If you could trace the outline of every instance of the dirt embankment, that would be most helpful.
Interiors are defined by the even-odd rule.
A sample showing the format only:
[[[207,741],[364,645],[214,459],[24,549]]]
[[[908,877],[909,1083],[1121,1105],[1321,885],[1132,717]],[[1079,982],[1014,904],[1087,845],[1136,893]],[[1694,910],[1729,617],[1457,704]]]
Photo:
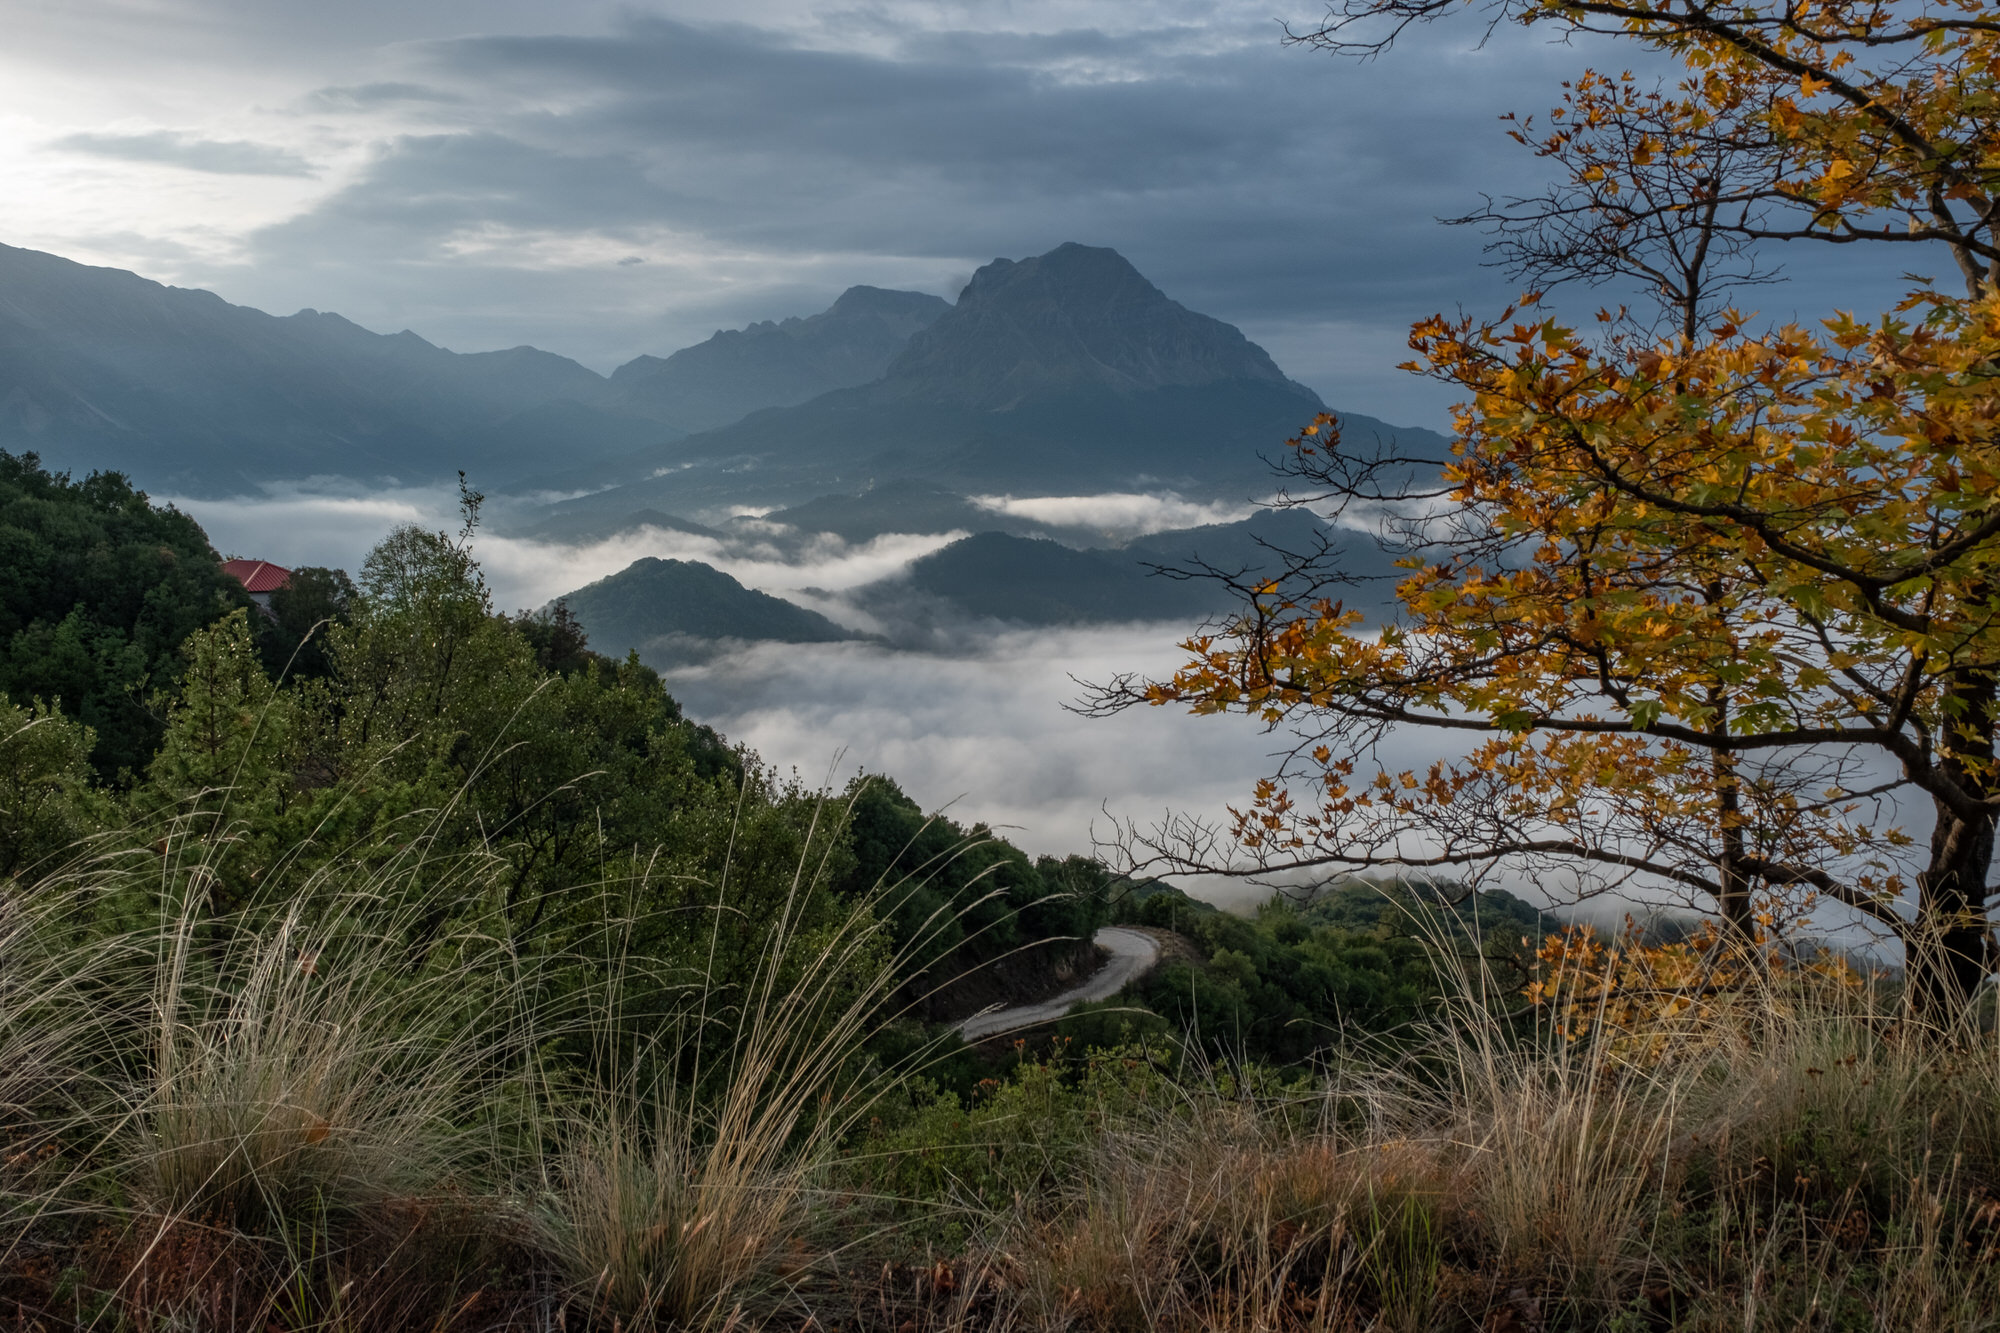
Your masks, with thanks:
[[[983,1010],[1037,1003],[1061,993],[1099,969],[1108,958],[1105,952],[1087,939],[1043,941],[956,977],[911,1012],[934,1022],[956,1022]],[[916,984],[920,991],[935,983],[921,977]]]
[[[1163,928],[1140,926],[1124,926],[1120,928],[1151,938],[1159,948],[1158,966],[1177,961],[1205,963],[1208,957],[1194,941],[1185,935]]]
[[[960,1035],[970,1042],[1034,1028],[1058,1020],[1077,1003],[1107,1000],[1152,969],[1159,962],[1159,944],[1150,934],[1121,926],[1101,927],[1093,937],[1095,943],[1109,955],[1105,965],[1070,988],[1043,1001],[994,1009],[974,1016],[959,1025]]]

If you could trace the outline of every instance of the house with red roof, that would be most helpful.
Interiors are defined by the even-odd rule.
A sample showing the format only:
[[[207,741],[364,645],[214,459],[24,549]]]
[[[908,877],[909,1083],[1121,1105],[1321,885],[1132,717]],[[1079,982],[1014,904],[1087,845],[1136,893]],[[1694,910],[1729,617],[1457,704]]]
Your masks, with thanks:
[[[288,584],[292,574],[290,570],[262,560],[244,559],[231,559],[223,562],[223,569],[242,584],[252,599],[267,615],[271,614],[271,594]]]

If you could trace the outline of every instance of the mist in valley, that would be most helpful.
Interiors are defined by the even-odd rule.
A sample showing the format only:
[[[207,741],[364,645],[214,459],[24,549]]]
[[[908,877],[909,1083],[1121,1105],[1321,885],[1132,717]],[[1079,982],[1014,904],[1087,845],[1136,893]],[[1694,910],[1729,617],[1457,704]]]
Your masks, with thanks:
[[[912,597],[903,616],[884,617],[879,593],[919,560],[966,533],[884,533],[863,542],[794,530],[756,514],[718,515],[715,536],[648,525],[596,541],[564,542],[519,535],[536,502],[501,496],[487,501],[473,545],[497,609],[530,612],[646,557],[703,562],[751,587],[817,611],[865,638],[833,643],[655,641],[640,650],[693,718],[750,747],[766,764],[814,785],[840,786],[861,773],[891,779],[923,806],[965,824],[984,823],[1032,854],[1098,853],[1116,861],[1118,840],[1183,815],[1220,823],[1281,765],[1299,737],[1238,716],[1195,717],[1178,708],[1136,708],[1112,717],[1086,717],[1076,710],[1091,686],[1125,673],[1160,676],[1182,664],[1181,642],[1201,624],[1195,619],[1031,628],[962,616]],[[173,501],[200,520],[219,550],[296,566],[322,564],[358,571],[370,547],[400,523],[451,531],[463,522],[457,491],[443,487],[371,490],[334,483],[267,488],[254,496]],[[1253,502],[1192,502],[1173,495],[1114,494],[988,499],[991,512],[1062,524],[1072,540],[1115,543],[1193,523],[1234,521],[1257,509]],[[1501,867],[1481,882],[1614,929],[1626,917],[1684,913],[1689,905],[1670,894],[1631,885],[1578,902],[1587,881],[1571,876],[1541,880]],[[1391,732],[1374,755],[1390,771],[1418,770],[1468,749],[1436,735]],[[1203,876],[1176,879],[1188,892],[1233,910],[1247,910],[1273,893],[1272,883]],[[1842,947],[1870,951],[1880,940],[1836,907],[1814,925]],[[1276,877],[1287,892],[1305,892],[1324,875],[1306,871]],[[1890,806],[1881,811],[1884,823],[1921,817]]]

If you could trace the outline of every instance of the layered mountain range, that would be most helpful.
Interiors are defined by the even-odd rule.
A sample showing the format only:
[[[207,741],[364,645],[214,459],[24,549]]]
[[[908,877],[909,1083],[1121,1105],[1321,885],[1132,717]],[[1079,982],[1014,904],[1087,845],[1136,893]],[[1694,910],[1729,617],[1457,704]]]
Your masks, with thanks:
[[[87,266],[49,254],[0,245],[0,449],[38,452],[52,467],[123,470],[144,486],[193,494],[237,494],[262,482],[322,475],[422,483],[465,469],[481,485],[503,487],[527,474],[606,459],[879,376],[915,333],[949,307],[937,296],[857,286],[819,315],[727,331],[666,358],[641,356],[605,377],[568,358],[529,347],[457,354],[409,332],[379,335],[334,314],[307,309],[285,317],[231,304],[207,291],[169,287],[121,270]]]
[[[1236,328],[1175,303],[1113,250],[1069,244],[1034,259],[994,261],[979,270],[953,305],[927,294],[855,286],[822,313],[725,331],[666,357],[640,356],[607,376],[536,347],[458,354],[406,331],[385,336],[315,309],[280,317],[124,272],[0,245],[0,449],[39,452],[54,467],[122,469],[142,485],[194,494],[236,494],[268,481],[323,476],[423,484],[462,469],[487,490],[551,488],[600,491],[557,512],[582,531],[646,509],[692,518],[740,505],[787,506],[912,478],[966,492],[1060,493],[1120,487],[1238,495],[1265,487],[1267,457],[1322,404]],[[1350,431],[1383,433],[1382,423],[1350,416]]]
[[[1305,514],[1162,534],[1113,548],[1101,533],[1053,528],[1013,513],[997,498],[1138,491],[1236,503],[1271,490],[1270,457],[1324,405],[1235,327],[1176,303],[1113,250],[1067,243],[1041,256],[980,267],[953,304],[923,293],[854,286],[818,315],[755,323],[662,357],[640,356],[606,375],[536,347],[458,354],[406,331],[385,336],[316,309],[280,317],[124,272],[0,245],[0,449],[37,452],[54,468],[123,470],[142,486],[196,496],[240,494],[276,480],[331,476],[422,485],[463,470],[486,491],[515,494],[508,520],[519,535],[574,542],[647,526],[724,539],[731,515],[761,512],[764,531],[863,542],[886,533],[971,534],[855,596],[853,604],[880,623],[933,617],[1043,624],[1203,614],[1227,604],[1217,584],[1147,578],[1147,566],[1197,561],[1245,570],[1270,567],[1273,551],[1332,545],[1381,592],[1386,565]],[[696,563],[650,560],[577,594],[574,608],[607,647],[722,637],[819,641],[848,631]],[[1387,436],[1393,427],[1342,413],[1349,435]],[[1442,445],[1426,431],[1394,430],[1404,444]],[[552,506],[531,499],[547,489],[583,494]]]
[[[54,467],[124,470],[144,486],[226,494],[262,479],[327,474],[382,477],[445,473],[473,433],[513,421],[519,436],[521,414],[559,402],[570,405],[558,429],[569,435],[584,421],[613,435],[633,423],[601,421],[582,402],[595,394],[602,378],[569,359],[526,347],[471,355],[452,354],[410,333],[376,335],[336,315],[307,309],[283,318],[227,303],[210,292],[171,288],[120,270],[89,267],[39,252],[0,246],[0,448],[37,451]],[[509,441],[516,456],[544,456],[540,436]],[[623,434],[629,448],[658,435]]]
[[[1270,488],[1268,458],[1324,405],[1312,390],[1287,378],[1265,352],[1234,327],[1173,302],[1113,250],[1068,244],[1035,259],[995,261],[979,270],[953,306],[913,337],[878,379],[595,465],[543,478],[550,488],[598,490],[566,506],[570,512],[615,516],[648,507],[689,514],[727,504],[792,505],[820,496],[917,478],[964,492],[1058,493],[1118,489],[1172,489],[1184,494],[1241,496]],[[1382,433],[1383,423],[1354,417],[1349,429]]]

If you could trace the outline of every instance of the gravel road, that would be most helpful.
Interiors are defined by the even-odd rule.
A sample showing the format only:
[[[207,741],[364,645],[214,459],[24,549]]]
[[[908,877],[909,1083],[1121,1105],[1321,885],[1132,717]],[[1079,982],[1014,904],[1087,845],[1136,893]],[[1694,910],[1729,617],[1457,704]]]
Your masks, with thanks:
[[[977,1041],[995,1035],[1057,1020],[1077,1003],[1111,998],[1129,982],[1152,968],[1159,959],[1159,946],[1150,936],[1135,930],[1107,925],[1096,932],[1092,941],[1111,955],[1107,963],[1078,986],[1039,1003],[991,1010],[977,1014],[961,1023],[957,1029],[966,1041]]]

